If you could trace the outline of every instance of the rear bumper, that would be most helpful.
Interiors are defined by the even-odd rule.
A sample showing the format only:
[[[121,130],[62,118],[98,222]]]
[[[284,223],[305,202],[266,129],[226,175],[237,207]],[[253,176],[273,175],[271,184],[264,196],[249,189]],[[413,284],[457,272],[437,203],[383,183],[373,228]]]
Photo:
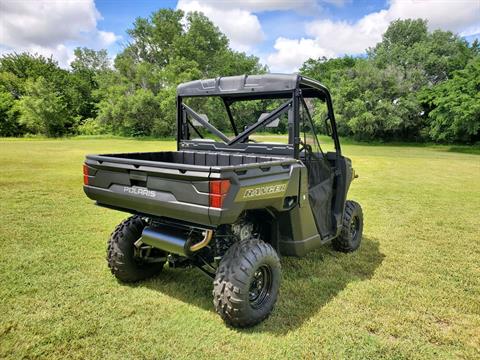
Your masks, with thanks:
[[[110,189],[102,188],[86,185],[83,188],[86,195],[91,199],[96,201],[100,206],[113,207],[127,211],[160,217],[165,217],[174,218],[193,223],[205,225],[213,225],[209,215],[209,207],[195,204],[180,202],[170,193],[155,191],[155,197],[150,197],[146,195],[121,192]]]

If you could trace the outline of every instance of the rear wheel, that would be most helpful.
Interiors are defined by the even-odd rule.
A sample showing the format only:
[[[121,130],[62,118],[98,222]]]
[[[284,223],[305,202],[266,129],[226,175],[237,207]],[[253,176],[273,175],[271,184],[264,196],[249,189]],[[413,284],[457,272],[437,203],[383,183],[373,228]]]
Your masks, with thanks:
[[[148,278],[158,273],[163,269],[164,261],[160,250],[145,246],[139,240],[146,223],[140,216],[133,216],[119,223],[108,241],[107,256],[108,265],[113,275],[119,280],[123,282],[136,282]]]
[[[267,318],[273,309],[277,299],[280,284],[281,272],[280,260],[272,246],[258,239],[248,239],[237,242],[231,246],[222,259],[219,265],[214,282],[214,288],[213,292],[215,309],[225,322],[235,327],[249,327],[257,324]]]
[[[363,230],[363,214],[361,206],[357,202],[348,200],[350,201],[346,201],[342,230],[339,236],[332,241],[332,244],[335,250],[345,252],[353,252],[360,246]]]

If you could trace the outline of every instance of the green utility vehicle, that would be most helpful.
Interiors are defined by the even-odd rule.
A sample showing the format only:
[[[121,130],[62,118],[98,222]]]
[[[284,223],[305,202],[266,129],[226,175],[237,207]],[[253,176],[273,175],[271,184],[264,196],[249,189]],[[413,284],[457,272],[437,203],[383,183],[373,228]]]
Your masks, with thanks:
[[[88,155],[84,164],[84,191],[97,205],[134,214],[115,228],[108,243],[107,260],[112,273],[122,282],[135,282],[158,274],[167,263],[169,267],[196,267],[213,279],[213,301],[215,309],[228,324],[237,327],[253,326],[266,318],[271,312],[277,299],[281,277],[280,256],[301,256],[330,241],[338,251],[351,252],[359,248],[363,227],[362,209],[358,203],[345,199],[354,174],[350,160],[342,155],[330,94],[326,87],[314,80],[298,75],[265,74],[237,76],[195,81],[182,84],[177,88],[177,151],[147,152],[118,154]],[[323,104],[326,130],[333,140],[332,151],[324,151],[320,146],[311,115],[313,104]],[[269,133],[280,130],[289,135],[277,137],[281,142],[260,142],[258,134],[267,129]],[[232,128],[229,137],[213,126],[222,122]]]

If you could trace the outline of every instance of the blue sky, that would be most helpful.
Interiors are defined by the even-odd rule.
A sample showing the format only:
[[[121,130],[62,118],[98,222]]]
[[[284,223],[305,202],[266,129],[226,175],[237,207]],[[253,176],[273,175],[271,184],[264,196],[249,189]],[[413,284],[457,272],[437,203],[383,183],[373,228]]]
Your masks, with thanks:
[[[293,72],[309,57],[336,57],[345,54],[359,55],[379,41],[389,22],[398,18],[422,17],[428,19],[431,31],[438,28],[457,32],[470,41],[480,37],[480,0],[375,0],[371,1],[335,0],[177,0],[154,1],[150,0],[129,1],[125,0],[0,0],[0,52],[31,51],[56,58],[62,66],[67,67],[72,58],[73,50],[76,46],[85,46],[97,49],[106,47],[113,58],[128,40],[127,30],[137,17],[146,17],[159,8],[177,8],[187,11],[203,11],[227,36],[234,49],[257,55],[273,72]]]
[[[279,36],[288,37],[300,37],[305,34],[304,25],[305,22],[312,21],[320,16],[324,18],[354,22],[371,12],[378,11],[386,7],[387,1],[383,0],[374,0],[372,1],[352,1],[342,6],[326,3],[323,4],[324,13],[320,14],[309,14],[298,12],[293,10],[281,11],[276,10],[258,13],[258,17],[263,27],[266,31],[266,39],[259,46],[260,51],[267,52],[272,48],[275,41]],[[95,3],[103,18],[98,25],[101,30],[112,31],[127,39],[126,29],[131,28],[134,21],[137,17],[147,17],[153,12],[161,8],[169,8],[176,9],[178,0],[162,1],[140,0],[135,1],[119,0],[96,0]]]

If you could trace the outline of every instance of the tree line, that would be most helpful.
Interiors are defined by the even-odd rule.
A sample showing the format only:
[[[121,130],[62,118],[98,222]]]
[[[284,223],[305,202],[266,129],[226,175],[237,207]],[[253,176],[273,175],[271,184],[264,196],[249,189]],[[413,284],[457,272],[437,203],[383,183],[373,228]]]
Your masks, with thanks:
[[[149,18],[138,18],[128,32],[130,41],[112,62],[105,50],[97,51],[85,48],[77,48],[69,70],[60,68],[54,59],[27,53],[3,55],[0,59],[0,136],[23,136],[29,134],[39,134],[49,136],[111,134],[127,136],[173,136],[175,132],[175,91],[178,84],[190,80],[242,74],[266,73],[269,69],[260,63],[258,58],[231,49],[227,38],[210,20],[200,13],[185,14],[179,10],[162,9],[153,13]],[[428,32],[426,20],[394,20],[383,35],[383,39],[363,57],[344,57],[333,59],[308,59],[301,68],[300,73],[317,79],[328,87],[332,93],[340,134],[362,140],[395,140],[473,143],[480,140],[480,49],[478,40],[470,44],[457,35],[446,31]],[[228,122],[221,115],[210,118],[213,124],[222,130],[227,130]],[[320,132],[323,124],[321,108],[313,116]],[[214,101],[202,105],[210,108],[209,114],[218,114]],[[244,109],[253,114],[255,109]]]
[[[364,140],[397,140],[472,143],[480,140],[480,47],[477,39],[471,44],[452,32],[437,30],[429,33],[426,20],[399,20],[392,22],[382,37],[382,41],[372,48],[368,49],[365,57],[344,57],[336,59],[310,59],[303,64],[300,72],[320,80],[331,89],[341,134]]]

